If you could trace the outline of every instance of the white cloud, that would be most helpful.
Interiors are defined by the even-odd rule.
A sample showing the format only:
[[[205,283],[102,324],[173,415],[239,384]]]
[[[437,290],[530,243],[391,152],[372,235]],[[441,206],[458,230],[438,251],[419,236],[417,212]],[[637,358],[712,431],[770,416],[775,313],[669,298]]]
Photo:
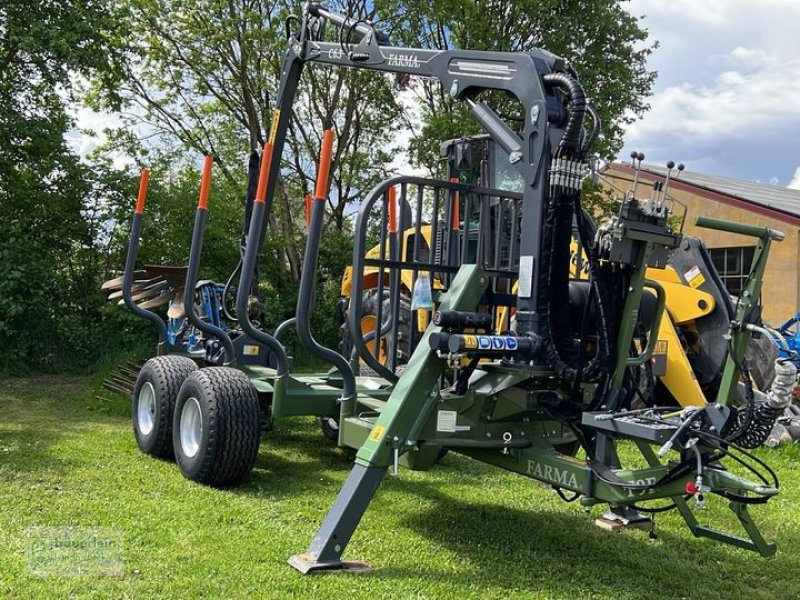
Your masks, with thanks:
[[[390,145],[399,148],[394,158],[388,166],[389,172],[401,175],[410,175],[424,177],[430,175],[425,168],[415,168],[411,167],[407,150],[409,142],[417,132],[418,126],[421,122],[421,109],[420,104],[422,96],[421,83],[413,81],[408,87],[398,92],[396,97],[399,105],[404,109],[403,121],[391,140]]]
[[[70,148],[82,158],[87,156],[107,139],[104,131],[122,126],[122,122],[118,116],[104,112],[97,112],[82,106],[71,106],[71,113],[76,125],[65,135],[65,139]],[[130,157],[124,156],[118,153],[112,153],[112,163],[115,168],[121,169],[133,163]]]
[[[796,109],[800,91],[800,38],[795,31],[800,18],[800,3],[796,0],[761,0],[756,4],[749,0],[671,0],[632,0],[628,8],[633,15],[644,17],[642,23],[661,44],[651,57],[649,65],[659,73],[654,95],[650,98],[651,111],[629,128],[621,157],[635,149],[666,158],[685,160],[689,168],[742,179],[787,182],[786,176],[800,164],[800,153],[793,141],[800,133],[800,111]]]
[[[751,73],[728,71],[720,72],[714,81],[707,85],[686,82],[663,89],[651,99],[651,109],[644,119],[630,127],[627,140],[632,143],[640,143],[666,136],[679,136],[686,141],[728,140],[733,139],[744,140],[753,135],[763,135],[782,131],[787,122],[800,123],[800,113],[793,99],[800,98],[800,57]]]
[[[794,174],[790,182],[787,186],[787,188],[800,190],[800,166],[798,166],[794,173]]]

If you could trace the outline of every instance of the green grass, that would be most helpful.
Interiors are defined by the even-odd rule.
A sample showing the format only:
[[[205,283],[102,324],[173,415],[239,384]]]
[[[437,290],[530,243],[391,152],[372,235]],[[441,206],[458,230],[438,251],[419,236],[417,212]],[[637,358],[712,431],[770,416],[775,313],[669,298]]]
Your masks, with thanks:
[[[563,504],[552,491],[532,481],[450,454],[443,465],[426,474],[401,471],[400,478],[386,478],[347,551],[347,557],[366,560],[375,570],[367,574],[344,573],[302,576],[286,565],[287,556],[304,551],[349,471],[351,456],[325,442],[312,419],[287,419],[265,438],[253,476],[239,489],[221,491],[199,486],[183,479],[173,464],[144,457],[135,446],[124,400],[96,401],[88,379],[51,377],[0,381],[0,597],[229,598],[522,598],[800,598],[800,510],[799,448],[760,452],[782,475],[783,493],[768,505],[751,511],[769,538],[778,538],[779,553],[771,560],[708,540],[694,539],[674,514],[657,518],[658,539],[652,542],[643,530],[609,534],[592,525],[600,509],[587,514],[576,504]],[[111,526],[121,532],[124,545],[124,575],[116,577],[33,577],[27,567],[25,529],[34,526],[78,526]],[[713,496],[701,520],[728,527],[735,525],[722,499]]]

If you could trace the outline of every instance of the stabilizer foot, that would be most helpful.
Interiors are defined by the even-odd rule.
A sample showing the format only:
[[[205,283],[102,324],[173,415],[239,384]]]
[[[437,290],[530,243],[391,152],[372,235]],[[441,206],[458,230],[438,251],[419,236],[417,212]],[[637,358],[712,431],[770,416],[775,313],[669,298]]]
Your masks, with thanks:
[[[629,507],[623,506],[612,507],[599,518],[595,520],[595,525],[607,531],[616,532],[626,529],[633,528],[641,528],[650,529],[654,526],[651,518]]]
[[[371,569],[368,564],[362,561],[346,561],[324,562],[316,561],[313,556],[306,554],[299,554],[293,556],[288,559],[288,564],[303,574],[322,572],[338,572],[343,571],[359,573],[369,572]]]

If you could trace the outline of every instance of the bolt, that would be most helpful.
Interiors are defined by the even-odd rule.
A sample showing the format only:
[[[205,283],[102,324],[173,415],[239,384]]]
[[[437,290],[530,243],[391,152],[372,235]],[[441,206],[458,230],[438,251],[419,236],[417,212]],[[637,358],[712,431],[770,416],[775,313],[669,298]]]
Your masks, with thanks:
[[[536,125],[538,121],[540,113],[540,109],[539,105],[534,105],[531,109],[531,124]]]
[[[457,79],[454,79],[451,85],[450,90],[450,95],[454,97],[458,95],[459,88],[459,84]]]
[[[521,161],[522,159],[522,153],[518,151],[514,151],[509,154],[509,161],[511,164],[515,164]]]

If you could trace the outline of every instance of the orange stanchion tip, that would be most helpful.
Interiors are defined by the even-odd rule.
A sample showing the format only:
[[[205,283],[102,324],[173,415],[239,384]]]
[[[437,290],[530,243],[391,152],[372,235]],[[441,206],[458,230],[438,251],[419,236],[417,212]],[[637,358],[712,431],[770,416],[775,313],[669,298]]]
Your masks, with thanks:
[[[207,209],[208,198],[210,189],[212,166],[213,168],[213,157],[209,155],[205,157],[204,161],[198,205],[198,209]]]
[[[326,129],[323,134],[322,145],[321,149],[319,167],[314,196],[316,200],[325,200],[327,197],[328,187],[332,158],[332,154],[334,135],[332,129]]]
[[[268,185],[270,164],[271,164],[273,151],[273,143],[267,142],[264,146],[261,160],[257,190],[254,200],[261,203],[265,203],[266,190]]]
[[[308,229],[310,227],[311,213],[312,201],[312,197],[310,193],[305,194],[305,210],[306,224]]]
[[[135,209],[135,213],[139,214],[143,214],[149,183],[149,177],[150,171],[146,168],[141,171],[139,187],[136,205]]]
[[[459,212],[460,206],[460,195],[458,190],[454,190],[452,198],[452,218],[451,229],[455,231],[459,229],[460,225],[460,216]],[[450,183],[459,183],[459,178],[450,178]]]
[[[398,229],[397,218],[396,191],[394,185],[388,188],[388,204],[389,233],[397,233]]]

